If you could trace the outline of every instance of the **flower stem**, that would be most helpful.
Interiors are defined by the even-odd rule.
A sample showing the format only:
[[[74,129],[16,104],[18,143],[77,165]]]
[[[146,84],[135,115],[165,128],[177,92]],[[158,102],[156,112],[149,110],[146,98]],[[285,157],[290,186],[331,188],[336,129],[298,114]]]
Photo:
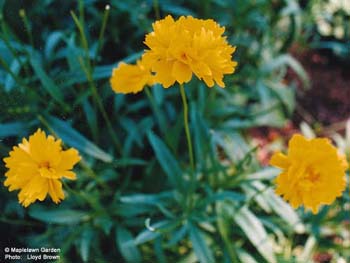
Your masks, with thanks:
[[[184,116],[184,123],[186,136],[188,145],[188,149],[192,171],[194,171],[194,160],[193,155],[192,142],[189,128],[188,115],[188,107],[185,90],[183,84],[180,84],[180,91],[182,99],[183,104]]]
[[[159,4],[158,0],[153,0],[153,6],[155,14],[156,19],[159,20],[160,18]]]
[[[105,11],[103,15],[102,23],[101,28],[99,33],[98,42],[96,53],[95,55],[96,55],[92,63],[92,67],[94,70],[94,64],[97,60],[98,58],[98,54],[101,50],[103,43],[105,30],[106,28],[107,22],[109,15],[110,10],[110,6],[107,4],[105,7]]]
[[[98,109],[101,113],[103,118],[106,122],[109,133],[113,142],[119,151],[120,152],[122,152],[122,148],[121,144],[115,134],[113,127],[106,111],[103,104],[102,99],[99,94],[96,87],[95,83],[93,79],[92,73],[90,69],[92,68],[88,67],[88,69],[84,64],[83,60],[79,57],[79,61],[83,70],[86,75],[91,92],[92,96],[94,99]]]

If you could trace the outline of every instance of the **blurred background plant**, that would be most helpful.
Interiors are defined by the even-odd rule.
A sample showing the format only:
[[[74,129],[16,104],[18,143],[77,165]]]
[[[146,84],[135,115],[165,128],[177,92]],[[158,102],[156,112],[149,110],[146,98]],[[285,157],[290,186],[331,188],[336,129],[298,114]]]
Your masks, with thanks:
[[[314,34],[315,47],[319,48],[328,49],[330,50],[340,58],[350,60],[350,2],[345,0],[333,0],[323,1],[315,0],[310,2],[309,7],[311,10],[312,18],[315,22],[316,29],[318,34]]]
[[[317,27],[315,8],[300,8],[298,1],[246,1],[242,0],[182,1],[158,0],[132,1],[39,1],[1,0],[0,5],[1,14],[0,55],[0,154],[4,158],[14,145],[40,127],[62,139],[67,146],[77,148],[84,158],[76,170],[79,180],[65,184],[66,198],[58,207],[49,201],[33,204],[27,211],[18,204],[15,194],[2,187],[0,191],[0,207],[3,212],[0,218],[1,246],[34,247],[61,247],[60,262],[129,262],[301,262],[320,261],[318,257],[330,255],[333,262],[349,258],[349,191],[331,207],[324,207],[316,217],[302,210],[294,211],[279,197],[274,194],[272,180],[279,172],[275,169],[266,167],[259,157],[260,152],[283,148],[288,135],[297,128],[289,128],[296,106],[296,91],[307,92],[311,83],[305,70],[289,51],[292,44],[303,42],[309,46],[309,26]],[[110,73],[119,61],[135,62],[145,48],[142,42],[145,34],[150,31],[152,22],[168,14],[175,16],[192,15],[201,18],[212,18],[227,28],[225,34],[230,44],[238,46],[235,57],[239,64],[237,72],[225,78],[226,88],[209,89],[197,80],[192,80],[186,87],[190,109],[190,126],[194,145],[196,164],[193,183],[184,135],[181,101],[176,87],[165,90],[157,85],[143,93],[127,96],[114,94],[109,85]],[[252,130],[258,127],[272,139],[261,149]],[[342,149],[349,144],[349,135],[341,131],[334,138]],[[270,127],[287,130],[285,137],[270,137]],[[313,133],[312,123],[303,124],[303,132]],[[6,170],[3,164],[0,170],[3,175]],[[344,28],[344,44],[348,32]]]

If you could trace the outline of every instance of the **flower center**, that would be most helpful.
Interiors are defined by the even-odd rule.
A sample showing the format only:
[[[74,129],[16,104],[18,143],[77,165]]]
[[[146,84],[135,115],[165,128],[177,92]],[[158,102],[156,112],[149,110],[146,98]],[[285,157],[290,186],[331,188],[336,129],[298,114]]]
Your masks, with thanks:
[[[299,183],[299,187],[300,187],[305,191],[310,191],[315,185],[319,181],[320,175],[318,172],[313,169],[313,168],[310,167],[305,170],[305,173],[303,177]]]
[[[39,174],[43,177],[52,179],[57,178],[59,178],[59,175],[57,174],[55,169],[51,166],[49,161],[42,161],[38,166],[39,170]]]
[[[307,175],[305,179],[306,179],[312,182],[313,183],[314,183],[319,180],[320,174],[313,169],[314,168],[311,168],[307,169]]]
[[[43,161],[45,162],[41,162],[39,165],[39,169],[42,168],[50,169],[51,167],[49,162],[47,161]]]

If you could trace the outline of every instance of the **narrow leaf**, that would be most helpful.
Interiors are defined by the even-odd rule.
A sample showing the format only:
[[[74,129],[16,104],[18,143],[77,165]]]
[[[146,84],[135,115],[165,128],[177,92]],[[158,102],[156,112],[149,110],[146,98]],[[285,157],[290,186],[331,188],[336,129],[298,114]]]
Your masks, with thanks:
[[[36,56],[32,56],[30,59],[30,63],[35,73],[39,79],[46,91],[50,94],[52,98],[58,102],[58,103],[66,108],[69,106],[64,103],[64,98],[62,93],[60,89],[54,82],[47,74],[44,70],[40,62]]]
[[[48,210],[43,208],[34,208],[29,210],[29,215],[34,218],[41,221],[48,223],[63,224],[76,224],[89,219],[91,217],[85,212],[76,210],[68,209],[62,209],[60,210],[56,209],[52,210]]]
[[[26,127],[25,123],[21,122],[9,122],[11,123],[6,123],[0,124],[0,138],[5,138],[5,137],[21,135],[25,129]]]
[[[192,243],[193,248],[196,255],[200,263],[211,263],[215,262],[213,256],[212,252],[205,241],[203,235],[197,227],[192,224],[189,224],[189,234],[190,240]]]
[[[105,162],[112,162],[113,158],[112,156],[102,150],[97,146],[86,138],[66,122],[58,119],[54,117],[50,117],[48,120],[50,126],[55,132],[63,141],[65,143],[88,155]]]
[[[141,204],[157,205],[159,204],[165,200],[171,200],[175,197],[174,196],[172,192],[162,192],[164,193],[154,194],[137,194],[126,196],[121,197],[120,200],[121,202],[134,205]]]
[[[268,236],[264,227],[260,221],[247,207],[242,207],[237,213],[233,214],[233,217],[238,226],[243,230],[247,237],[260,253],[267,261],[273,263],[277,262],[274,254],[273,247],[271,242],[268,238]]]
[[[84,262],[88,262],[89,258],[91,242],[94,236],[94,231],[90,228],[88,227],[84,229],[82,233],[80,247],[80,251],[82,259]]]
[[[180,187],[181,187],[181,179],[182,171],[177,161],[172,154],[168,148],[163,142],[162,140],[157,137],[154,133],[150,131],[147,135],[152,147],[161,166],[168,177],[170,182],[173,186]]]
[[[119,251],[127,262],[133,262],[137,263],[138,262],[142,262],[141,254],[140,253],[137,247],[134,243],[134,238],[131,232],[125,228],[121,226],[118,226],[116,230],[116,241]]]

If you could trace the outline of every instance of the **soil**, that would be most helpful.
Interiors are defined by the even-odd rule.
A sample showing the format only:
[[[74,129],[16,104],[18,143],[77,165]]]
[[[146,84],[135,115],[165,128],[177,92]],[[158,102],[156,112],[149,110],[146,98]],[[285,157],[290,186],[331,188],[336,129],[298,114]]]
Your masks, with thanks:
[[[312,50],[299,53],[296,52],[296,48],[291,50],[292,55],[301,63],[309,75],[311,82],[311,88],[308,90],[303,92],[299,86],[297,101],[300,107],[305,110],[304,114],[310,114],[307,116],[296,116],[296,121],[300,121],[300,117],[306,119],[306,121],[313,121],[320,124],[322,126],[329,126],[339,122],[343,122],[350,118],[350,63],[343,61],[331,54],[320,50]],[[300,111],[296,111],[301,115]],[[307,119],[312,118],[312,120]]]

